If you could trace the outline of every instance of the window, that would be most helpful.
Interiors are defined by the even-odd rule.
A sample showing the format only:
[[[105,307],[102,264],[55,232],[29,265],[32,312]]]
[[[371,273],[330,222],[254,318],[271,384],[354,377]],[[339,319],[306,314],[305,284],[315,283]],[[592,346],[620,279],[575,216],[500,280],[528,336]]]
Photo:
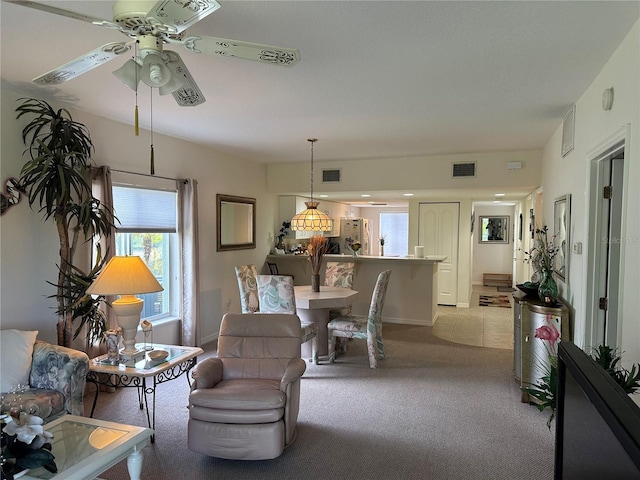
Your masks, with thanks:
[[[177,211],[177,192],[167,191],[113,185],[114,208],[116,217],[116,255],[136,255],[141,257],[164,289],[160,292],[138,295],[145,302],[141,317],[151,321],[170,316],[176,315],[177,301],[179,290],[178,237],[176,225]]]
[[[408,224],[409,216],[407,212],[385,212],[380,214],[379,223],[380,221],[380,235],[385,237],[385,242],[384,249],[387,256],[404,256],[408,254]]]

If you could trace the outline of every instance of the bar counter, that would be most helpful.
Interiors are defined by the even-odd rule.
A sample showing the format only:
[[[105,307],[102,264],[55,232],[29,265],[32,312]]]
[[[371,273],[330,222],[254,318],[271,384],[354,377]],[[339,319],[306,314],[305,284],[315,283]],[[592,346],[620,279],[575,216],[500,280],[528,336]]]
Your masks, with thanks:
[[[326,262],[355,262],[355,268],[353,289],[359,292],[357,300],[353,305],[353,313],[367,315],[374,286],[379,273],[388,269],[392,271],[387,291],[383,313],[383,322],[431,326],[437,317],[437,264],[447,257],[441,256],[430,256],[425,258],[335,255],[324,255],[321,271],[321,284],[324,284],[324,273]],[[309,285],[311,281],[311,266],[306,255],[285,254],[287,255],[268,255],[266,261],[277,264],[279,273],[294,275],[294,285]],[[268,273],[266,262],[262,272]]]

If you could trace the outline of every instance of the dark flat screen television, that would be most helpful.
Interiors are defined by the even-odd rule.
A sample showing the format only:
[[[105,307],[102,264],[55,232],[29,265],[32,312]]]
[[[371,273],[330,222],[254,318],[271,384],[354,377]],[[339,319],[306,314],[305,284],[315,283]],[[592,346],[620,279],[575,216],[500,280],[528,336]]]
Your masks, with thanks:
[[[563,341],[559,343],[555,462],[555,480],[640,479],[640,408],[611,377],[606,371],[581,349],[571,342]]]

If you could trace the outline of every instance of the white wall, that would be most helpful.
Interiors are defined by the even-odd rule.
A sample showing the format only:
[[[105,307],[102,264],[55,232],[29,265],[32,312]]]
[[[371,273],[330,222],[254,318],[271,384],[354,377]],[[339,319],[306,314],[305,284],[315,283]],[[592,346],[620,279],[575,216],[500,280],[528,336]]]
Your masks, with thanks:
[[[316,162],[315,167],[318,177],[322,169],[341,169],[341,181],[334,183],[315,182],[315,190],[326,192],[394,190],[426,190],[515,187],[533,190],[539,186],[541,167],[541,151],[514,151],[451,155],[441,155],[401,158],[366,159],[360,160]],[[295,187],[308,185],[309,166],[303,162],[272,164],[268,166],[268,188],[270,192],[283,195],[288,194],[296,194]],[[476,177],[452,178],[452,163],[476,162]],[[506,164],[511,161],[522,161],[522,168],[518,170],[508,170]]]
[[[154,134],[156,175],[176,178],[195,178],[198,182],[200,267],[200,308],[203,342],[215,339],[222,315],[229,311],[240,312],[239,295],[233,267],[238,264],[255,263],[260,270],[274,241],[274,227],[277,210],[277,197],[266,192],[266,169],[264,165],[228,155],[171,137]],[[45,298],[55,291],[46,281],[56,281],[57,235],[54,223],[42,223],[40,214],[30,209],[25,200],[0,217],[1,282],[0,309],[0,324],[2,328],[38,329],[42,339],[57,343],[54,312],[55,300]],[[139,138],[133,135],[133,127],[72,110],[73,119],[83,123],[88,127],[95,147],[94,160],[96,164],[104,164],[116,169],[144,173],[149,171],[149,133],[141,130]],[[216,193],[253,197],[257,199],[257,249],[216,253]],[[3,89],[1,99],[2,114],[1,177],[3,181],[10,176],[17,177],[24,162],[22,154],[25,148],[21,141],[21,131],[27,120],[15,120],[16,99],[29,95]],[[61,105],[51,101],[54,108]],[[163,339],[174,342],[178,339]]]
[[[588,245],[588,219],[593,212],[588,212],[589,186],[589,165],[587,161],[588,152],[626,125],[630,125],[630,148],[626,150],[625,164],[626,172],[625,205],[623,210],[622,275],[622,297],[621,314],[619,320],[622,324],[622,342],[623,360],[625,364],[640,362],[640,296],[637,289],[640,281],[640,171],[640,21],[633,28],[594,81],[576,103],[575,138],[575,149],[562,159],[560,152],[562,131],[561,125],[544,148],[542,179],[544,198],[543,211],[544,223],[553,224],[553,199],[568,193],[572,195],[570,236],[572,244],[582,242],[583,246]],[[585,346],[586,332],[586,304],[587,267],[591,254],[586,247],[581,255],[570,254],[568,283],[559,282],[561,294],[573,306],[574,340],[578,345]],[[604,111],[600,105],[603,89],[614,87],[614,102],[612,110]]]
[[[482,285],[482,279],[483,273],[498,273],[513,274],[514,242],[513,234],[514,232],[514,206],[506,206],[477,205],[475,208],[475,223],[472,242],[473,255],[472,272],[472,284],[477,285]],[[481,216],[509,216],[509,243],[479,243],[481,232]]]

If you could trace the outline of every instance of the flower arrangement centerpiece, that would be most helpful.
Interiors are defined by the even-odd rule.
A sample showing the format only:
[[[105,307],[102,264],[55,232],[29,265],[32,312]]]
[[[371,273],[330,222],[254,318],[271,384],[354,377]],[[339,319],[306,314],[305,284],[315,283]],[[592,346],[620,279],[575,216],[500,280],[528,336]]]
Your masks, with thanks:
[[[279,231],[279,234],[275,237],[277,238],[277,242],[275,246],[276,249],[284,250],[285,246],[283,240],[284,237],[288,235],[290,227],[291,227],[291,222],[284,221]]]
[[[556,303],[558,298],[558,288],[553,276],[553,270],[554,260],[559,251],[559,247],[554,244],[553,237],[548,239],[548,228],[545,224],[542,228],[536,229],[533,246],[528,252],[524,252],[526,256],[524,260],[532,265],[534,272],[532,276],[532,282],[527,282],[523,285],[532,287],[537,283],[538,296],[546,305],[552,305]]]
[[[348,249],[352,251],[353,255],[353,256],[357,256],[357,252],[360,250],[361,246],[362,246],[360,242],[356,241],[354,241],[351,237],[347,237],[345,240],[345,245]]]
[[[310,238],[307,250],[308,257],[312,267],[312,291],[319,292],[320,288],[320,270],[322,263],[323,256],[328,251],[328,241],[325,237],[317,235]]]
[[[42,467],[52,473],[57,473],[57,469],[51,449],[50,440],[54,437],[51,433],[44,430],[42,418],[12,408],[10,414],[0,416],[0,423],[2,427],[2,446],[0,462],[2,471],[2,477],[11,480],[22,471]]]
[[[379,236],[380,248],[380,256],[384,256],[384,248],[386,236],[383,234]]]

